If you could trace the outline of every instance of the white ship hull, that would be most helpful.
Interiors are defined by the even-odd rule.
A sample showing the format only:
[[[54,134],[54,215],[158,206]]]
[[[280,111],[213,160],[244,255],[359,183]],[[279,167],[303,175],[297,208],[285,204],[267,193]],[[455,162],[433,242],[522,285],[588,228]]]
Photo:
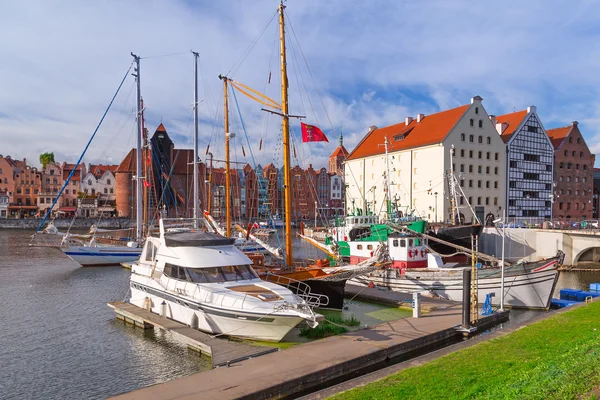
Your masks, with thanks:
[[[93,266],[117,266],[124,262],[132,262],[139,259],[142,249],[140,248],[133,248],[122,246],[67,246],[60,249],[70,258],[84,267]]]
[[[143,283],[132,275],[131,290],[131,298],[129,302],[143,309],[147,306],[147,298],[151,299],[151,312],[162,315],[162,301],[166,304],[166,317],[210,334],[219,334],[266,341],[280,342],[286,334],[305,319],[297,316],[257,313],[248,312],[237,309],[230,309],[212,304],[200,302],[184,295],[172,293],[154,286],[152,282]]]
[[[382,271],[377,271],[367,276],[356,278],[350,282],[368,286],[371,282],[377,286],[386,287],[393,291],[410,292],[430,292],[434,293],[442,298],[454,301],[462,301],[463,291],[462,268],[435,271],[423,269],[408,271],[402,276],[399,270],[393,269]],[[538,272],[532,271],[519,274],[505,275],[505,306],[513,308],[540,309],[545,309],[549,307],[559,274],[555,266],[551,266]],[[486,276],[485,271],[481,271],[478,281],[478,302],[483,303],[487,294],[494,293],[492,300],[492,305],[499,305],[501,297],[501,278],[499,272]]]

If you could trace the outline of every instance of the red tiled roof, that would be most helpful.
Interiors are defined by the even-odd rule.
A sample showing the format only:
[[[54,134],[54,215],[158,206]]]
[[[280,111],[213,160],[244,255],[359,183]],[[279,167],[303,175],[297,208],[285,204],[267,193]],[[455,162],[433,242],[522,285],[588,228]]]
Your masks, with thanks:
[[[132,148],[119,165],[116,172],[119,173],[133,173],[136,169],[136,160],[137,150]]]
[[[155,132],[166,132],[166,128],[164,126],[162,122],[161,122],[159,126],[157,128]]]
[[[105,165],[99,164],[101,165],[90,165],[89,168],[90,166],[89,172],[93,174],[95,177],[100,178],[105,172],[109,170],[114,174],[117,170],[119,167],[119,165]]]
[[[547,129],[547,133],[550,138],[555,150],[559,148],[563,140],[568,136],[571,131],[572,125],[569,126],[551,129]]]
[[[527,109],[503,115],[497,117],[496,120],[497,123],[503,123],[507,124],[507,125],[502,132],[500,132],[501,137],[506,144],[510,139],[527,114]]]
[[[335,157],[344,156],[342,157],[346,157],[350,154],[349,153],[344,146],[338,146],[331,155],[330,158]]]
[[[407,126],[404,122],[382,128],[375,129],[365,137],[349,155],[347,159],[354,159],[371,156],[384,153],[384,147],[379,145],[384,144],[384,138],[387,137],[390,143],[389,150],[396,151],[441,143],[450,131],[464,114],[471,104],[469,104],[440,112],[424,117],[418,124],[416,120],[412,120]],[[394,136],[402,134],[406,135],[404,139],[395,141]]]

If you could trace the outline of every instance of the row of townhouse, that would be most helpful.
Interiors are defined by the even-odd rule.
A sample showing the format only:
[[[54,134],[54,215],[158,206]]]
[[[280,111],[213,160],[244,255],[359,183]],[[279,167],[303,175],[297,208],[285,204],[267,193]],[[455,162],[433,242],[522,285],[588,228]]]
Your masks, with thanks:
[[[0,218],[25,218],[45,215],[51,207],[54,215],[78,215],[92,217],[103,211],[109,215],[114,214],[115,191],[116,180],[114,174],[117,166],[91,165],[88,173],[84,162],[75,169],[75,164],[61,163],[49,163],[40,169],[27,165],[27,159],[20,160],[14,159],[10,156],[0,156]],[[69,183],[58,198],[58,195],[70,175]],[[90,202],[99,205],[94,207],[86,207]]]
[[[345,164],[348,202],[385,217],[388,200],[403,214],[415,214],[434,222],[451,221],[451,192],[456,192],[456,204],[462,220],[471,221],[477,217],[482,223],[505,215],[510,218],[537,221],[556,219],[589,219],[595,215],[593,197],[593,170],[595,158],[587,146],[575,121],[569,126],[546,131],[534,107],[500,116],[489,115],[483,106],[481,97],[475,95],[469,104],[430,115],[419,114],[416,118],[407,117],[404,122],[382,128],[372,126],[362,140],[350,154]],[[455,181],[455,190],[451,191],[453,177]]]
[[[146,165],[144,175],[144,187],[149,188],[144,205],[145,215],[156,218],[161,211],[171,216],[188,217],[193,216],[193,151],[188,149],[177,149],[162,122],[151,137],[145,132],[145,152],[143,156]],[[324,220],[343,213],[344,207],[343,163],[348,154],[340,134],[338,146],[329,159],[328,169],[313,170],[312,165],[305,169],[296,166],[291,169],[292,187],[292,221],[311,220],[316,216]],[[250,221],[263,220],[275,215],[284,217],[283,186],[283,170],[271,163],[264,167],[245,165],[241,168],[231,168],[231,216],[234,221]],[[226,207],[226,185],[225,168],[216,166],[211,153],[207,153],[207,162],[198,162],[198,173],[202,183],[197,192],[200,208],[209,211],[217,220],[224,220]],[[135,216],[136,192],[134,185],[136,150],[132,148],[116,170],[116,208],[118,216],[131,217]]]

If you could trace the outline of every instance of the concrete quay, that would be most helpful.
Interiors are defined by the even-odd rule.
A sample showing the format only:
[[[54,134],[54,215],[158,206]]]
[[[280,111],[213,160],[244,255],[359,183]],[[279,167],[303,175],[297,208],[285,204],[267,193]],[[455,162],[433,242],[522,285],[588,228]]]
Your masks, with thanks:
[[[409,318],[388,322],[342,335],[315,341],[274,353],[236,363],[229,366],[207,371],[117,396],[116,399],[257,399],[297,397],[420,355],[462,340],[464,334],[455,328],[461,323],[461,304],[454,304],[442,309],[433,310],[420,318]],[[508,312],[501,312],[481,319],[475,324],[480,332],[508,319]]]
[[[54,219],[54,225],[59,229],[63,228],[66,229],[73,223],[72,228],[79,229],[89,229],[91,225],[95,225],[100,228],[111,229],[123,229],[133,227],[131,220],[127,218],[106,218],[102,219],[94,218],[76,218],[74,222],[69,218],[63,218],[61,219]],[[23,229],[34,230],[38,227],[42,220],[41,218],[33,218],[29,219],[0,219],[0,229]],[[50,222],[49,218],[46,222]]]

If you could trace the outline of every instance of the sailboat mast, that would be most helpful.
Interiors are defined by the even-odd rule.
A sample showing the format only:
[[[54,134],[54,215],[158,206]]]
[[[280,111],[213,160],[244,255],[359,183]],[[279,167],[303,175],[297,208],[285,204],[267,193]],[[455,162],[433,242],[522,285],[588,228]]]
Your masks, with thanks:
[[[136,64],[134,75],[136,78],[137,87],[136,88],[136,95],[137,99],[136,103],[137,107],[137,113],[136,113],[138,133],[137,134],[136,165],[136,178],[135,176],[136,184],[136,240],[141,244],[142,234],[142,213],[143,209],[142,200],[142,140],[143,134],[142,121],[141,98],[140,71],[140,57],[132,53],[131,53]]]
[[[228,84],[227,86],[228,78],[219,74],[219,78],[223,80],[224,100],[224,122],[225,144],[225,196],[226,218],[226,236],[231,237],[231,182],[230,159],[230,154],[229,141],[230,137],[229,128],[228,105]]]
[[[388,141],[387,136],[384,139],[385,152],[386,156],[386,176],[385,183],[386,189],[385,187],[386,205],[386,217],[389,221],[392,210],[391,209],[391,205],[390,182],[390,175],[389,158],[389,154]]]
[[[291,166],[290,143],[288,105],[288,83],[286,63],[285,31],[284,26],[284,6],[281,2],[278,9],[279,14],[280,30],[280,51],[281,73],[282,102],[281,106],[282,114],[283,149],[284,155],[284,195],[285,217],[285,235],[286,263],[290,268],[293,264],[292,240],[291,223],[292,216],[291,207]]]
[[[452,145],[450,151],[450,174],[449,178],[450,190],[450,197],[451,213],[452,219],[451,224],[454,224],[457,220],[460,224],[460,215],[457,208],[457,202],[456,189],[455,185],[456,183],[454,174],[453,165],[454,145]]]
[[[194,137],[193,144],[194,148],[193,155],[194,160],[193,165],[193,218],[196,220],[199,218],[199,193],[198,160],[198,61],[199,53],[191,51],[194,57],[194,130]],[[196,225],[197,221],[194,222]]]

